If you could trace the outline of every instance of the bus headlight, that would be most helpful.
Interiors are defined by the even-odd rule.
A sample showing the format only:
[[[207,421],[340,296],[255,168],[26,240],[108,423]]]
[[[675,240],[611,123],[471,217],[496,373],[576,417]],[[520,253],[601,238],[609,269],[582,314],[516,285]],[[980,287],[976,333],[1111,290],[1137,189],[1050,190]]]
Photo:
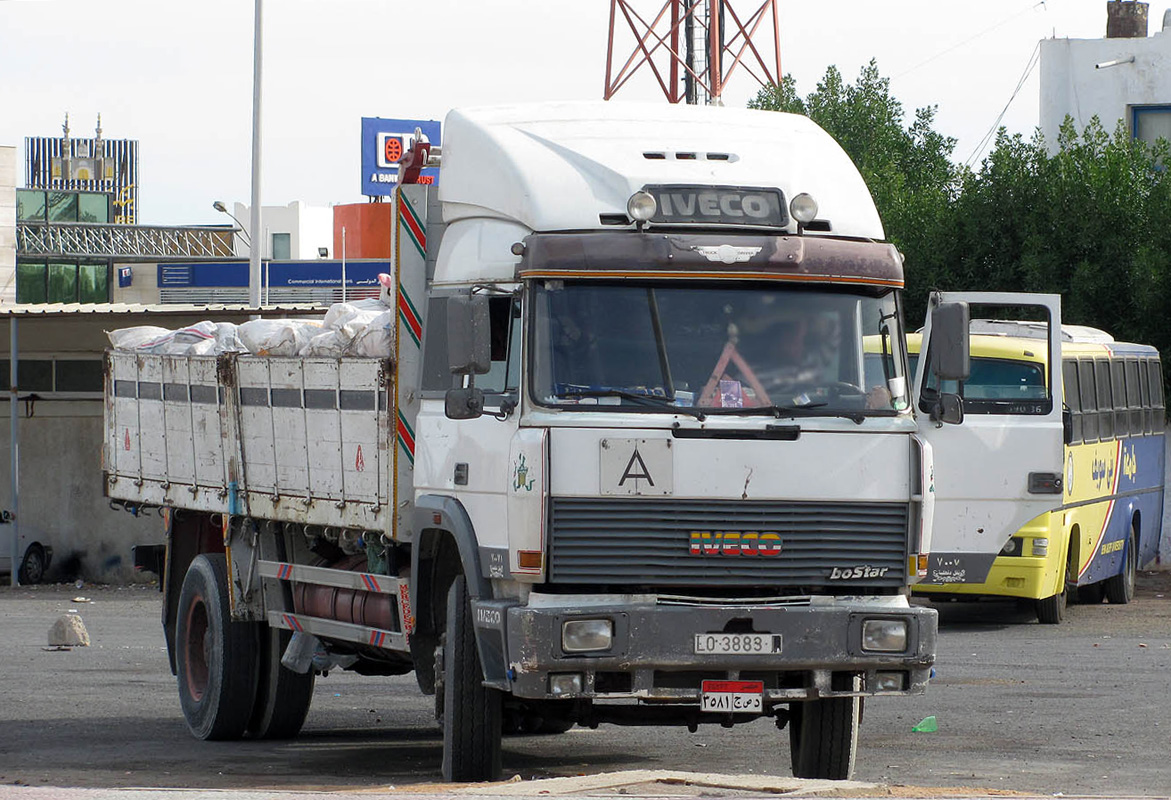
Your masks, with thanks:
[[[864,651],[879,652],[904,652],[907,646],[908,634],[906,620],[898,619],[869,619],[862,622],[862,647]]]
[[[1034,538],[1032,541],[1032,555],[1042,557],[1047,556],[1049,547],[1049,542],[1048,538]]]

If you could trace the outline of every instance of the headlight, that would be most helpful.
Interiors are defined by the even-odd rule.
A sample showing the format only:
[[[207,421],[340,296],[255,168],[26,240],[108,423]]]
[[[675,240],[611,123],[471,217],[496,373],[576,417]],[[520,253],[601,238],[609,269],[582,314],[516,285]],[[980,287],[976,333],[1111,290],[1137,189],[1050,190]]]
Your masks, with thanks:
[[[610,619],[582,619],[580,620],[570,620],[563,623],[562,634],[562,649],[568,653],[574,653],[607,650],[611,647],[613,639],[613,625]]]
[[[1018,537],[1011,537],[1002,548],[999,554],[1003,556],[1018,556],[1022,555],[1023,545],[1023,541]]]
[[[1038,556],[1042,557],[1047,556],[1049,548],[1049,542],[1048,538],[1035,538],[1032,542],[1032,552],[1033,556]]]
[[[862,647],[864,651],[887,652],[905,652],[907,645],[907,624],[905,620],[897,619],[869,619],[862,622]]]
[[[803,225],[810,223],[816,218],[818,211],[818,205],[812,196],[807,193],[800,193],[793,197],[790,203],[790,212],[793,218]]]
[[[657,210],[657,203],[653,195],[644,191],[637,191],[629,199],[627,205],[627,211],[629,216],[633,219],[639,222],[644,222],[652,218]]]

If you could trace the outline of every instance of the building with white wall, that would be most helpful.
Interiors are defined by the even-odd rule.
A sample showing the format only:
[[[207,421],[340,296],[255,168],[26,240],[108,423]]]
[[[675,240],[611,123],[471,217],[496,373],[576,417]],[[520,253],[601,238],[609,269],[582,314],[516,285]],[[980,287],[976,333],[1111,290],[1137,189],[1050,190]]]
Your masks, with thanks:
[[[1048,39],[1041,42],[1040,65],[1040,126],[1051,152],[1056,152],[1058,132],[1068,114],[1080,134],[1096,115],[1108,134],[1112,134],[1120,120],[1135,137],[1152,142],[1161,137],[1171,140],[1171,10],[1165,11],[1151,27],[1159,27],[1153,35],[1146,36],[1146,4],[1112,0],[1104,4],[1112,23],[1120,12],[1141,11],[1142,25],[1131,32],[1134,37],[1085,39]]]
[[[261,225],[263,232],[260,242],[262,259],[285,260],[306,260],[320,258],[323,247],[327,255],[332,255],[333,227],[333,209],[329,207],[311,206],[301,201],[294,201],[285,206],[261,206]],[[231,212],[241,228],[241,235],[236,238],[235,255],[247,257],[249,253],[251,214],[250,206],[240,203],[234,203]]]
[[[15,147],[7,146],[0,146],[0,303],[12,303],[15,299],[16,227],[16,180],[17,152]]]

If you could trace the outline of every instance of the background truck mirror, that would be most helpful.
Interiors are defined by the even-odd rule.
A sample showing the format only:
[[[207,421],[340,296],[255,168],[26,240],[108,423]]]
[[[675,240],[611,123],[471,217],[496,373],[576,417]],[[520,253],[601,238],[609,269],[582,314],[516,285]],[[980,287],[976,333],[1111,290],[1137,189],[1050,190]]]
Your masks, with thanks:
[[[942,380],[966,380],[970,373],[969,320],[969,308],[966,302],[944,302],[932,310],[930,338],[931,370]]]
[[[482,295],[455,296],[449,300],[447,309],[449,365],[452,373],[465,375],[486,374],[491,368],[490,325],[488,298]]]

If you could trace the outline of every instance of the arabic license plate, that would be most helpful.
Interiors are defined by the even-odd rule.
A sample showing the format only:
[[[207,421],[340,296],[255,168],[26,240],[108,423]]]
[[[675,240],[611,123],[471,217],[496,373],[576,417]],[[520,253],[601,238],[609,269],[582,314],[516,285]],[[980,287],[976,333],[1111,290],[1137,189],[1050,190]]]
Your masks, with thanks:
[[[714,634],[694,634],[694,654],[744,654],[748,655],[781,653],[781,636],[767,633],[737,634],[716,633]]]
[[[716,681],[706,680],[702,682],[701,710],[707,712],[736,713],[763,713],[763,681]]]

